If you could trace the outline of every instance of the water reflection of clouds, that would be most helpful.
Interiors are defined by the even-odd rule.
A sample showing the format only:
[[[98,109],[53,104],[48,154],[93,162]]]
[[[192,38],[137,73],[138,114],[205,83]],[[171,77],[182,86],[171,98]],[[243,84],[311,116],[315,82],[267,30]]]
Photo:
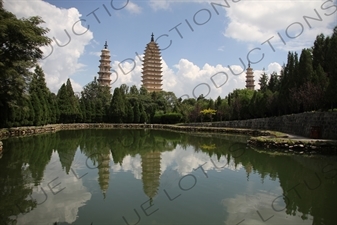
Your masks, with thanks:
[[[18,221],[17,225],[24,224],[52,224],[55,222],[63,222],[72,223],[76,220],[79,208],[85,205],[86,202],[91,199],[91,194],[83,184],[82,179],[77,179],[74,174],[70,173],[68,175],[62,170],[58,154],[53,152],[51,160],[46,167],[43,179],[38,187],[34,187],[31,197],[36,200],[39,205],[32,211],[30,213],[18,216]],[[56,177],[57,179],[51,183],[50,183],[48,187],[48,183],[55,179]]]
[[[219,172],[225,169],[228,169],[233,171],[237,171],[243,168],[241,164],[235,166],[235,162],[231,159],[228,163],[226,156],[221,156],[219,160],[215,154],[211,157],[205,152],[195,152],[194,147],[188,147],[184,150],[179,144],[175,149],[171,151],[161,152],[161,175],[168,169],[177,171],[180,176],[183,176],[192,173],[194,169],[198,168],[199,166],[203,165],[202,168],[206,171],[214,170]],[[141,156],[137,154],[137,155],[133,157],[129,155],[124,158],[122,164],[113,164],[111,168],[113,172],[122,172],[131,171],[136,179],[141,179],[142,177]]]
[[[233,198],[223,199],[221,202],[225,208],[225,209],[228,214],[225,224],[259,225],[278,224],[312,224],[312,216],[307,220],[302,220],[299,214],[296,216],[284,214],[286,204],[283,200],[277,201],[283,198],[277,198],[282,195],[282,190],[279,186],[276,190],[270,191],[261,190],[257,193],[253,194],[237,195]]]
[[[111,167],[112,171],[116,173],[117,172],[124,172],[131,171],[136,179],[141,179],[142,177],[141,158],[141,157],[138,153],[137,155],[133,157],[129,155],[125,156],[121,165],[119,164],[113,164]]]

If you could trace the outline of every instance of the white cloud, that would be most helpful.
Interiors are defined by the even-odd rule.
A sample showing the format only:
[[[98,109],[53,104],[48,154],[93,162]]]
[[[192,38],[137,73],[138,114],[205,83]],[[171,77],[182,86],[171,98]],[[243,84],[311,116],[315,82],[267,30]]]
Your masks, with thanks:
[[[46,167],[44,174],[44,178],[38,187],[34,187],[31,198],[37,201],[37,207],[29,213],[18,215],[17,224],[37,224],[36,221],[40,224],[52,224],[55,222],[66,222],[70,224],[76,221],[78,214],[79,208],[83,206],[91,199],[92,195],[83,184],[83,179],[78,179],[72,174],[68,175],[62,170],[59,157],[57,153],[53,152],[51,160]]]
[[[250,42],[257,42],[261,44],[271,38],[270,42],[276,47],[285,50],[299,50],[312,44],[317,34],[323,33],[330,34],[332,28],[328,28],[335,23],[336,8],[332,7],[333,3],[328,1],[320,1],[314,0],[296,1],[280,0],[276,1],[254,0],[241,1],[226,10],[229,23],[224,33],[225,36],[239,41]],[[278,34],[278,32],[287,44],[284,44]],[[315,18],[316,20],[308,18],[308,17]],[[297,36],[297,38],[289,38]]]
[[[149,3],[152,9],[156,11],[159,10],[166,10],[170,9],[170,2],[166,0],[150,0]]]
[[[131,13],[136,14],[140,14],[142,12],[142,8],[136,4],[132,2],[131,3],[130,1],[126,7],[126,11],[127,10]]]
[[[295,51],[311,46],[316,36],[321,33],[328,35],[332,34],[332,26],[335,26],[336,22],[337,7],[335,1],[329,0],[324,1],[312,0],[298,0],[294,1],[284,0],[276,0],[272,1],[260,0],[243,0],[234,2],[229,0],[224,1],[216,0],[187,0],[189,1],[150,0],[149,3],[154,10],[167,10],[171,9],[173,4],[182,3],[214,3],[224,5],[228,4],[228,7],[223,7],[219,5],[212,5],[218,11],[222,9],[226,11],[226,24],[228,24],[223,33],[225,37],[232,38],[236,40],[251,43],[251,42],[260,44],[272,38],[270,41],[274,47],[287,51]],[[287,44],[284,44],[278,34],[278,32]],[[300,34],[295,39],[290,37]]]
[[[221,46],[216,50],[221,51],[225,51],[225,46]]]
[[[218,161],[217,156],[210,157],[207,153],[203,152],[197,152],[197,154],[191,146],[185,149],[178,145],[174,150],[161,153],[160,170],[161,175],[167,170],[172,170],[176,171],[181,176],[192,173],[193,171],[201,165],[203,165],[202,167],[206,172],[212,170],[221,171],[225,169],[236,171],[242,169],[242,165],[235,165],[235,162],[232,160],[228,162],[226,157],[222,156]],[[125,172],[129,171],[133,174],[136,179],[142,179],[142,160],[141,156],[137,154],[137,155],[133,157],[129,155],[124,157],[122,164],[114,164],[110,167],[114,173]]]
[[[47,46],[42,48],[46,58],[40,61],[40,64],[45,72],[47,85],[54,93],[58,90],[62,84],[76,72],[86,67],[84,65],[78,62],[78,60],[84,52],[84,48],[93,38],[92,32],[78,22],[81,16],[79,12],[76,8],[62,9],[41,0],[37,0],[35,1],[5,1],[4,4],[5,9],[15,14],[19,18],[25,17],[25,18],[38,15],[45,21],[44,27],[48,27],[50,30],[47,36],[53,39],[51,46]],[[72,84],[74,91],[79,91],[82,89],[81,85],[72,80]],[[75,32],[82,35],[75,35]]]
[[[285,208],[286,203],[279,197],[283,195],[281,187],[274,190],[270,191],[261,190],[255,193],[249,190],[246,191],[244,195],[236,195],[235,197],[223,199],[221,202],[226,209],[225,210],[229,216],[226,219],[225,224],[237,224],[244,220],[244,224],[260,225],[265,224],[312,224],[312,216],[308,214],[308,220],[303,220],[300,215],[289,215],[285,216],[284,210],[277,211],[274,209],[281,209]],[[261,214],[264,215],[264,222],[262,219]]]
[[[230,65],[231,71],[228,66],[224,66],[219,64],[215,66],[207,63],[201,68],[190,61],[186,59],[182,59],[172,68],[169,68],[164,60],[162,60],[163,90],[174,92],[177,97],[185,96],[184,99],[187,95],[191,98],[198,97],[201,93],[208,98],[216,99],[219,95],[224,98],[229,93],[236,89],[240,89],[245,88],[245,71],[243,72],[242,66],[236,65]],[[137,56],[132,60],[130,59],[123,62],[115,61],[112,64],[112,69],[116,71],[118,75],[118,79],[115,81],[116,77],[115,73],[112,73],[112,87],[118,87],[123,83],[129,86],[135,85],[139,88],[141,86],[142,66],[141,60]],[[265,72],[269,74],[275,71],[279,74],[282,66],[275,62],[274,63],[269,64]],[[255,89],[259,89],[258,80],[263,71],[261,70],[254,70],[255,84]],[[239,75],[234,75],[231,70],[236,74],[241,74]],[[252,65],[253,70],[254,65]]]
[[[133,157],[129,155],[128,155],[123,158],[123,162],[120,164],[113,164],[111,167],[113,173],[117,173],[123,171],[123,172],[130,171],[133,173],[135,178],[137,179],[141,179],[142,177],[141,157],[138,153],[137,155]]]
[[[99,57],[101,56],[101,52],[89,52],[89,55],[93,55]]]

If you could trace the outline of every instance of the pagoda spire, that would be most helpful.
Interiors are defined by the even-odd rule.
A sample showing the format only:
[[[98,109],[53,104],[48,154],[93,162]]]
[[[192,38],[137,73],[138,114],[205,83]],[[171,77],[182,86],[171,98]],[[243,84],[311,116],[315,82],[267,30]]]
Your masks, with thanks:
[[[152,32],[151,38],[151,42],[154,42],[154,36]]]
[[[107,41],[105,41],[105,45],[104,46],[106,50],[108,46],[107,44]]]

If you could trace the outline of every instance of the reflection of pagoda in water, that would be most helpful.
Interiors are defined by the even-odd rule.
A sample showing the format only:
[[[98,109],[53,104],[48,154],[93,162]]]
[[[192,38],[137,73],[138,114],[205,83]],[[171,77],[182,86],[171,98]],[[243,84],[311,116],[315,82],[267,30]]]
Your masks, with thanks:
[[[72,150],[60,150],[58,151],[60,162],[62,166],[62,169],[65,169],[66,173],[69,174],[70,169],[75,156],[76,150],[76,149]]]
[[[150,204],[152,203],[152,199],[156,196],[159,188],[160,182],[161,169],[160,165],[161,157],[161,153],[157,151],[153,151],[155,152],[148,152],[144,154],[141,155],[142,163],[141,162],[142,168],[142,177],[144,193],[150,198]]]
[[[109,166],[110,160],[110,154],[106,154],[101,153],[99,158],[98,161],[98,166],[99,164],[98,170],[98,174],[99,176],[98,181],[103,194],[105,200],[106,195],[106,192],[109,186],[110,170],[110,164]]]

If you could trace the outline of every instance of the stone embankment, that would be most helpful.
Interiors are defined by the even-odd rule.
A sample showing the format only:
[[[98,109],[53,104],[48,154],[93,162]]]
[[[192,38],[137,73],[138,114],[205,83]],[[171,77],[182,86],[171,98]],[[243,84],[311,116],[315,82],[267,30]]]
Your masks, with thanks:
[[[326,139],[337,140],[337,112],[304,112],[306,113],[293,114],[274,117],[260,118],[244,120],[239,120],[216,122],[194,123],[187,124],[190,126],[218,127],[237,128],[243,128],[263,130],[269,130],[287,133],[288,134],[298,135],[303,137],[312,138]]]
[[[257,137],[252,137],[247,141],[247,145],[251,147],[255,147],[256,146],[268,151],[273,151],[285,153],[300,154],[311,155],[316,154],[333,155],[337,155],[337,141],[332,140],[312,139],[296,139],[280,137],[261,136]]]
[[[207,127],[185,126],[172,125],[158,124],[119,124],[97,123],[94,124],[86,123],[74,124],[58,124],[32,127],[28,127],[6,128],[0,129],[0,140],[10,137],[16,137],[47,133],[55,132],[61,130],[66,130],[89,129],[159,129],[179,131],[188,132],[193,132],[214,133],[212,132],[221,133],[240,134],[244,135],[255,136],[261,136],[270,135],[270,132],[266,131],[250,129],[223,128],[215,127]]]
[[[197,126],[195,124],[191,126],[183,125],[148,124],[113,124],[99,123],[93,124],[82,123],[78,124],[59,124],[31,127],[5,128],[0,130],[0,140],[11,137],[20,137],[40,134],[56,132],[60,130],[96,129],[145,129],[168,130],[181,132],[196,133],[232,134],[247,135],[252,137],[247,142],[247,146],[258,146],[267,150],[280,151],[287,153],[310,154],[337,154],[337,141],[325,140],[304,139],[298,140],[292,138],[283,133],[272,131],[255,129],[233,128],[224,127],[202,126],[203,125]],[[1,141],[0,151],[2,151],[2,143]]]

